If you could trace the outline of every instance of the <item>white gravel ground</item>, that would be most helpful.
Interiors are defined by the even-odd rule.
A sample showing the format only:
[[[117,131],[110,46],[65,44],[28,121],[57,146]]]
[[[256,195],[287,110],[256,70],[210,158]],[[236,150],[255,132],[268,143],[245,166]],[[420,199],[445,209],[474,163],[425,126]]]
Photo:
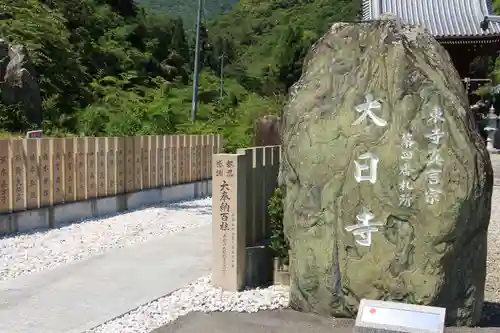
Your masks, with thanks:
[[[238,293],[224,292],[210,284],[210,277],[203,277],[188,286],[160,299],[144,305],[126,314],[85,333],[148,333],[157,328],[167,324],[192,311],[212,312],[221,311],[255,312],[261,310],[283,308],[288,306],[289,302],[288,288],[281,286],[272,287],[265,289],[251,290]],[[500,237],[500,195],[500,187],[495,187],[492,200],[492,210],[490,226],[488,234],[488,250],[487,273],[485,292],[485,300],[496,303],[500,302],[500,269]],[[484,313],[485,318],[491,314]]]
[[[91,219],[54,229],[27,234],[21,234],[8,237],[0,238],[0,280],[5,280],[55,267],[70,262],[87,258],[109,250],[143,242],[194,227],[211,223],[211,198],[189,201],[137,210],[122,214],[103,218]]]
[[[217,311],[256,312],[260,310],[284,308],[288,306],[289,300],[288,288],[283,286],[274,286],[264,289],[256,289],[236,293],[232,292],[226,292],[212,286],[209,276],[199,279],[185,288],[180,289],[169,295],[147,304],[136,309],[103,325],[88,331],[85,333],[148,333],[192,311],[211,312]]]

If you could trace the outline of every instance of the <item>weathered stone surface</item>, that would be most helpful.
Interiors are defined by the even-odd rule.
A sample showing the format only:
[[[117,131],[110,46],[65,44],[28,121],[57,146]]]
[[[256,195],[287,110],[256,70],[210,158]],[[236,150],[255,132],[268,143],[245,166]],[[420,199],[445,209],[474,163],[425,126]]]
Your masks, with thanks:
[[[279,128],[280,118],[274,115],[267,115],[256,120],[255,125],[255,146],[262,146],[281,145],[280,133]]]
[[[474,325],[479,319],[484,296],[486,249],[486,237],[490,214],[493,177],[491,163],[484,144],[476,130],[461,81],[446,52],[426,31],[391,20],[354,24],[336,24],[313,47],[306,59],[302,77],[291,89],[289,102],[282,115],[283,160],[280,175],[280,183],[285,190],[284,209],[285,230],[291,246],[291,304],[293,308],[325,315],[354,317],[361,298],[388,300],[446,307],[449,324]],[[378,224],[376,231],[367,234],[353,226],[370,216],[370,224]],[[370,94],[376,99],[371,105],[365,103]],[[404,148],[403,139],[407,139],[408,149]],[[373,114],[364,113],[368,108]]]
[[[42,120],[42,100],[39,87],[31,60],[25,47],[21,45],[10,45],[4,40],[0,38],[0,100],[7,105],[20,104],[23,108],[28,121],[31,123],[41,124]]]

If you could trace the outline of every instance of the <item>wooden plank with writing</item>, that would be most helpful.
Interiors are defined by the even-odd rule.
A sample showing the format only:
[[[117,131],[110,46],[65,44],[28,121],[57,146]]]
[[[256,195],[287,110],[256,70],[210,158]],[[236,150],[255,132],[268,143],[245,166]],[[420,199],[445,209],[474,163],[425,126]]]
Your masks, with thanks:
[[[197,151],[198,143],[198,135],[194,135],[191,139],[191,149],[190,147],[191,152],[191,156],[190,160],[191,168],[190,173],[191,171],[190,182],[194,182],[198,180],[198,155],[197,157],[198,149]]]
[[[102,137],[98,137],[100,138],[96,138],[96,149],[97,171],[97,197],[104,197],[107,195],[106,168],[106,138]]]
[[[178,156],[178,182],[181,184],[185,183],[186,179],[186,163],[185,159],[186,151],[186,135],[179,135]]]
[[[142,190],[144,188],[142,182],[143,177],[142,176],[143,171],[142,162],[142,137],[138,136],[137,137],[133,137],[134,143],[134,167],[135,171],[134,182],[135,190],[138,191]]]
[[[126,193],[130,193],[135,192],[135,186],[134,181],[135,177],[134,168],[134,137],[124,137],[125,143],[125,189]]]
[[[222,135],[218,134],[215,135],[216,142],[215,149],[216,149],[216,153],[223,153],[223,140]]]
[[[206,151],[207,137],[206,135],[201,135],[200,142],[200,179],[204,180],[207,179],[207,174],[206,176],[207,171],[206,164],[207,156]]]
[[[13,195],[13,210],[18,211],[25,210],[26,206],[26,162],[24,152],[24,140],[20,139],[14,139],[12,142],[12,164],[13,176],[12,180],[13,190],[12,197]]]
[[[172,136],[165,136],[164,139],[164,164],[165,172],[164,170],[165,176],[164,175],[165,180],[165,186],[171,186],[172,184],[172,155],[171,148]]]
[[[55,138],[52,142],[52,160],[53,182],[53,192],[52,204],[56,205],[64,202],[63,175],[64,146],[64,139],[60,138]]]
[[[76,185],[76,200],[86,200],[86,183],[87,179],[86,174],[86,142],[85,138],[75,138],[75,163]]]
[[[116,194],[116,138],[112,137],[106,137],[106,162],[107,168],[106,166],[107,191],[106,196],[112,196]]]
[[[87,178],[86,195],[88,199],[97,197],[97,161],[96,142],[96,138],[92,137],[85,138],[86,144],[86,156],[87,164],[86,162]]]
[[[165,186],[165,175],[164,171],[165,165],[164,155],[165,153],[164,149],[165,143],[165,136],[157,136],[157,149],[158,153],[157,160],[157,165],[158,171],[157,176],[158,182],[158,186],[161,187]]]
[[[142,183],[143,189],[147,189],[151,188],[150,175],[151,170],[150,167],[150,137],[146,136],[142,136],[141,138],[142,156]]]
[[[195,145],[196,153],[196,161],[195,176],[195,180],[198,181],[202,180],[201,174],[202,170],[201,162],[202,154],[202,137],[203,136],[199,135],[196,138],[196,147]]]
[[[75,187],[75,150],[74,145],[75,143],[74,138],[64,138],[64,169],[64,177],[65,181],[64,184],[65,202],[70,202],[75,201],[76,194]]]
[[[190,180],[190,167],[191,169],[190,160],[190,142],[189,135],[184,135],[184,147],[183,151],[184,171],[184,183],[188,183]]]
[[[209,177],[212,178],[212,174],[211,173],[213,169],[213,154],[214,148],[213,150],[214,144],[214,136],[215,135],[212,134],[208,135],[208,139],[207,152],[208,156],[207,165],[208,169]]]
[[[172,186],[173,185],[179,184],[179,135],[175,135],[171,137],[170,159],[171,169]]]
[[[116,140],[116,166],[117,172],[116,189],[116,193],[119,194],[125,193],[125,137],[117,137]]]
[[[150,161],[149,159],[150,167],[150,188],[154,188],[158,187],[157,174],[157,157],[158,157],[156,136],[149,136],[150,148],[149,153]]]
[[[186,182],[190,182],[194,181],[195,175],[196,162],[195,149],[195,141],[196,135],[190,135],[186,137],[187,143],[186,148],[187,154],[187,162]]]
[[[12,173],[11,164],[11,140],[5,139],[0,139],[0,213],[11,212],[12,210],[11,193],[8,192],[11,187],[11,177]]]
[[[25,153],[26,163],[26,205],[27,209],[35,209],[39,207],[39,175],[38,152],[38,139],[26,139],[24,142]]]
[[[51,151],[52,139],[48,138],[42,138],[37,140],[39,145],[39,150],[40,152],[38,158],[39,162],[40,176],[40,207],[45,207],[51,205],[52,189],[52,185],[51,160]]]

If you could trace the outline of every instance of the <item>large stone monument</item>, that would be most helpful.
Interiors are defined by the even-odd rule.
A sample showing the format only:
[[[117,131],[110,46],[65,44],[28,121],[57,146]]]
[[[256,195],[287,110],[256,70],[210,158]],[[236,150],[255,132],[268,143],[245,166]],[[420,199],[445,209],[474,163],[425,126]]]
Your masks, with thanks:
[[[291,245],[291,307],[330,316],[354,317],[362,298],[447,307],[448,325],[474,325],[479,320],[483,302],[486,269],[487,233],[490,215],[493,175],[491,163],[484,143],[478,135],[461,81],[447,52],[425,30],[403,24],[393,17],[387,16],[381,21],[351,24],[337,23],[314,46],[306,58],[302,77],[291,89],[289,101],[282,115],[283,158],[279,181],[285,190],[284,209],[285,231]]]

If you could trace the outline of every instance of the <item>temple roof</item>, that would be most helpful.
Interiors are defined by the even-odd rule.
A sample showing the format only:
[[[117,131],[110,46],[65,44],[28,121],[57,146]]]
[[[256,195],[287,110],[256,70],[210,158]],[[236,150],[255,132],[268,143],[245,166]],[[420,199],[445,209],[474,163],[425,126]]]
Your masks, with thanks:
[[[431,34],[437,39],[465,39],[469,38],[478,39],[497,36],[500,36],[500,23],[489,22],[489,28],[485,31],[481,30],[480,23],[484,20],[484,16],[492,14],[492,5],[491,0],[363,0],[363,20],[370,20],[377,19],[385,13],[391,13],[399,17],[405,22],[421,26],[428,29]]]

